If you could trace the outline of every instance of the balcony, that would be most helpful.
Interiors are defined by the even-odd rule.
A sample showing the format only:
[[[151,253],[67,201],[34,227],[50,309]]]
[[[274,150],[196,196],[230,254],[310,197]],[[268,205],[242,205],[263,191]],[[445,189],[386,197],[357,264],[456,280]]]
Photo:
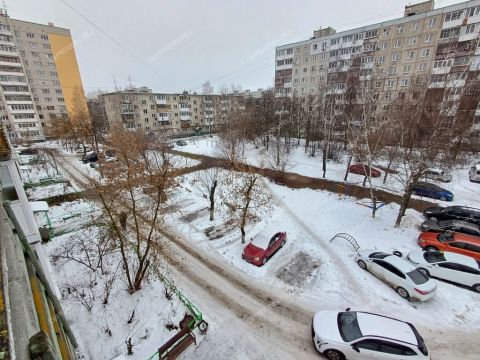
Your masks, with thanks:
[[[9,111],[13,114],[35,114],[35,110],[33,109],[22,109],[20,110],[11,110]]]
[[[13,71],[0,71],[0,75],[9,76],[7,75],[18,76],[25,76],[25,74],[23,73],[21,68],[16,68],[11,70],[15,70]]]
[[[2,56],[19,57],[18,53],[17,52],[13,52],[0,50],[0,55]]]
[[[0,60],[0,65],[2,66],[15,67],[22,68],[22,66],[20,62],[1,61]]]
[[[180,120],[183,121],[191,121],[191,115],[180,115]]]
[[[25,100],[21,101],[13,100],[7,100],[5,101],[7,105],[17,104],[20,105],[31,105],[33,104],[33,100]]]
[[[164,116],[161,116],[160,113],[157,113],[157,120],[161,122],[165,121],[169,121],[169,117],[168,115]]]
[[[166,98],[158,98],[157,96],[156,100],[156,104],[159,105],[166,105],[167,103],[167,102]]]

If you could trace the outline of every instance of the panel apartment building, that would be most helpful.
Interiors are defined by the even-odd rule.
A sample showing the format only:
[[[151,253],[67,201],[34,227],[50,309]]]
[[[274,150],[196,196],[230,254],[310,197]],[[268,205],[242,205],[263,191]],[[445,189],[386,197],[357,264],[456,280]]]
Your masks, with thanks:
[[[435,9],[433,0],[405,7],[404,17],[337,33],[332,27],[316,30],[310,39],[277,47],[275,61],[275,90],[277,96],[294,96],[304,99],[319,94],[322,88],[332,88],[339,94],[346,91],[348,72],[357,71],[361,77],[370,76],[382,80],[375,83],[379,103],[387,103],[398,96],[404,96],[412,85],[420,85],[424,78],[429,91],[443,91],[450,86],[449,93],[458,98],[470,97],[459,106],[471,118],[480,115],[478,108],[480,87],[480,50],[479,43],[480,21],[480,0],[469,1],[446,7]],[[384,105],[383,109],[388,109],[388,105]]]
[[[150,132],[155,134],[178,135],[196,132],[211,132],[217,130],[223,122],[229,111],[236,108],[244,109],[243,98],[240,94],[216,95],[191,94],[187,92],[179,93],[153,93],[151,89],[142,87],[102,94],[98,96],[99,103],[104,107],[108,124],[110,128],[116,124],[128,129],[142,129],[146,132]]]
[[[20,141],[41,140],[48,134],[57,119],[61,120],[72,114],[76,96],[86,106],[83,89],[70,30],[54,26],[53,24],[43,25],[11,18],[3,11],[0,15],[0,117],[2,124],[6,127],[11,141],[15,142]]]

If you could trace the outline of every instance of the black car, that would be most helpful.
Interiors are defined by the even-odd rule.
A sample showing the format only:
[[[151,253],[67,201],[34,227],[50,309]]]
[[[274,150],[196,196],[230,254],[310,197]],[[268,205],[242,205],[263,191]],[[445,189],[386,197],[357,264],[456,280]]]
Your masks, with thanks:
[[[459,220],[464,221],[478,225],[480,225],[480,209],[464,206],[452,206],[444,207],[438,206],[428,208],[423,212],[424,216],[429,219],[444,220]]]
[[[83,163],[89,163],[98,161],[98,154],[96,153],[91,153],[84,157],[82,160]]]
[[[421,230],[425,232],[429,231],[434,232],[443,232],[448,230],[461,233],[480,237],[480,226],[475,224],[460,220],[432,220],[425,220],[421,225]]]
[[[176,140],[176,145],[181,146],[186,146],[187,144],[186,142],[182,140],[178,140],[177,142]]]

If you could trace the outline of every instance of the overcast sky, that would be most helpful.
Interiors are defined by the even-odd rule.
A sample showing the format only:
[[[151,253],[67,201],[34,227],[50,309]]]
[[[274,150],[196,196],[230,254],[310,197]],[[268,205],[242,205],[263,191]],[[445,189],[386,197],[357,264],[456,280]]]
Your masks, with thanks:
[[[315,28],[331,26],[338,31],[402,16],[405,5],[422,1],[407,0],[174,0],[6,0],[7,10],[12,18],[41,23],[53,22],[57,26],[69,28],[73,37],[83,83],[87,92],[97,89],[110,90],[114,88],[114,75],[120,88],[128,85],[130,75],[133,85],[150,87],[156,91],[201,91],[201,84],[209,79],[216,89],[223,85],[238,84],[244,89],[264,88],[273,85],[275,46],[309,38]],[[460,0],[436,0],[436,7],[441,7],[460,2]]]

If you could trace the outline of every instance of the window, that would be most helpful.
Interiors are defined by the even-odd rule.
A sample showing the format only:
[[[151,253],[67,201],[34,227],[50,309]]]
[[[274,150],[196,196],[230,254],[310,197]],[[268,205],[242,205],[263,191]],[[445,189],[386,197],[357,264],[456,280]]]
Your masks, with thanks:
[[[410,73],[411,67],[411,65],[404,65],[403,69],[403,73],[407,74]]]
[[[38,52],[31,52],[31,55],[36,58],[39,58],[40,56]]]
[[[26,34],[27,38],[31,38],[31,39],[35,38],[35,34],[31,33],[32,32],[27,32]]]
[[[463,14],[463,10],[459,11],[456,11],[449,13],[445,15],[445,20],[443,21],[447,22],[457,20],[461,18]]]
[[[384,43],[381,43],[380,48],[382,50],[384,50],[388,48],[388,44],[386,42],[382,42]]]
[[[399,54],[397,53],[393,53],[392,56],[392,62],[395,62],[399,60]]]
[[[394,48],[399,48],[401,45],[401,41],[402,40],[399,39],[395,40],[394,44]]]
[[[48,35],[44,34],[41,34],[40,37],[42,40],[48,40]]]
[[[357,321],[357,316],[355,312],[342,312],[338,314],[338,322],[340,334],[342,338],[345,342],[349,342],[359,338],[363,335],[362,334]]]
[[[392,88],[395,84],[395,80],[389,79],[391,80],[387,80],[387,87]]]
[[[437,21],[436,17],[431,17],[430,19],[429,17],[428,23],[428,27],[432,27],[436,25],[436,19]]]
[[[385,60],[385,56],[383,55],[379,57],[378,57],[377,61],[379,64],[383,64]]]
[[[42,91],[43,94],[50,94],[50,90],[46,88],[43,88]]]
[[[475,32],[475,30],[476,24],[469,24],[465,29],[465,34],[471,34]]]
[[[396,73],[396,66],[389,66],[388,69],[388,74],[390,74],[391,75]]]
[[[465,249],[473,252],[480,253],[480,246],[479,246],[472,244],[468,243],[465,245]]]
[[[410,60],[414,59],[415,55],[415,51],[408,51],[406,54],[405,59]]]
[[[332,39],[331,38],[330,43],[332,46],[334,45],[337,45],[339,42],[340,38],[334,38],[336,39]]]
[[[384,28],[383,30],[383,34],[385,37],[389,35],[390,33],[390,28]]]
[[[365,34],[365,38],[370,38],[377,37],[378,35],[378,30],[376,29],[374,30],[366,31]]]
[[[412,24],[412,31],[418,31],[419,27],[419,22],[416,22]]]
[[[48,106],[46,107],[47,109],[48,110],[52,111],[55,110],[55,107],[53,106]]]
[[[469,9],[469,13],[468,16],[470,17],[480,15],[480,6],[479,6]]]
[[[432,51],[428,48],[429,49],[422,49],[421,56],[422,57],[426,57],[430,56],[430,51]]]
[[[432,33],[428,33],[426,34],[425,35],[425,40],[423,40],[427,43],[431,42],[433,37],[433,34]]]
[[[30,47],[30,48],[35,49],[37,49],[37,44],[32,42],[29,43]]]
[[[401,86],[403,87],[408,86],[409,80],[407,79],[402,79],[400,85]]]
[[[460,32],[461,28],[459,27],[452,27],[454,28],[444,29],[442,30],[440,36],[441,40],[442,39],[460,36]]]
[[[465,57],[459,57],[454,59],[453,64],[453,66],[459,66],[468,65],[469,63],[469,57],[467,56],[463,56]]]
[[[408,39],[408,44],[411,45],[415,45],[417,41],[415,36],[411,37]]]
[[[404,32],[404,25],[398,25],[397,28],[397,33],[399,33],[399,34]]]
[[[43,76],[41,77],[45,76],[45,71],[39,70],[37,70],[38,77],[39,76]]]

